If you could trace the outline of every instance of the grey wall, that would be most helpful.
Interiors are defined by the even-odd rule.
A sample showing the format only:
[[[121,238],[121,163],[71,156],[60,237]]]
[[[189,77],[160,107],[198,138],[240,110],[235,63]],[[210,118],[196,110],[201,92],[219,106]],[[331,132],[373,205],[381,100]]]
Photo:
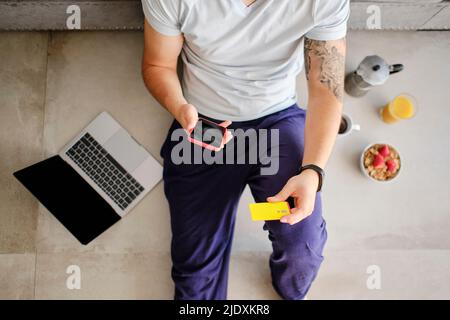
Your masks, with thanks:
[[[123,1],[47,1],[0,1],[0,30],[67,30],[66,20],[69,15],[66,11],[68,5],[78,5],[81,10],[81,30],[95,30],[138,29],[142,28],[143,18],[141,10],[141,2],[133,0]],[[351,29],[368,29],[367,22],[370,13],[366,13],[370,5],[377,5],[381,11],[381,28],[387,30],[395,30],[450,29],[450,6],[449,1],[433,0],[406,0],[384,1],[369,1],[360,0],[352,2],[352,13],[349,25]]]

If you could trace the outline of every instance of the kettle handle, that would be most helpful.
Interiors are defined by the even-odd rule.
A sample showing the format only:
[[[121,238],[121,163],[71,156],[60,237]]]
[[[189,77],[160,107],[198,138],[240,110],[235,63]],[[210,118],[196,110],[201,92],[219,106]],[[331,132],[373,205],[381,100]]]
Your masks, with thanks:
[[[390,71],[390,75],[391,74],[397,73],[403,70],[404,69],[404,65],[402,64],[394,64],[389,66]]]

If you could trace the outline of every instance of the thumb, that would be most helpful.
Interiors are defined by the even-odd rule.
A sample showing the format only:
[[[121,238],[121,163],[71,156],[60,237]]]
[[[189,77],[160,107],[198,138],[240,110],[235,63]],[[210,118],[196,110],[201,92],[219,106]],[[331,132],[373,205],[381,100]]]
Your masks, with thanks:
[[[288,182],[279,193],[274,196],[270,197],[267,198],[267,201],[270,202],[276,202],[285,201],[293,192],[293,190],[290,184]]]
[[[186,121],[185,123],[186,129],[190,130],[194,128],[198,121],[198,115],[196,111],[191,110],[187,112],[185,116]]]
[[[198,121],[198,113],[196,109],[193,105],[189,104],[188,104],[183,107],[185,108],[183,114],[182,118],[183,120],[183,127],[188,131],[193,130]]]

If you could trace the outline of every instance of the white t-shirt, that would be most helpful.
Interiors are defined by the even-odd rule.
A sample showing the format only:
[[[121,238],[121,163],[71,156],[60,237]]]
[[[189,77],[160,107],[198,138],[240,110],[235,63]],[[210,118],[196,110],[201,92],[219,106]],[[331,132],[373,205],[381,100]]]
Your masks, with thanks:
[[[242,0],[142,0],[144,14],[149,24],[157,31],[165,35],[172,36],[183,34],[185,41],[181,55],[184,63],[182,85],[184,94],[189,103],[195,105],[200,113],[219,120],[243,121],[255,119],[278,111],[288,107],[296,102],[296,77],[303,67],[303,36],[316,40],[336,40],[346,36],[346,26],[349,13],[349,0],[258,0],[247,7]]]

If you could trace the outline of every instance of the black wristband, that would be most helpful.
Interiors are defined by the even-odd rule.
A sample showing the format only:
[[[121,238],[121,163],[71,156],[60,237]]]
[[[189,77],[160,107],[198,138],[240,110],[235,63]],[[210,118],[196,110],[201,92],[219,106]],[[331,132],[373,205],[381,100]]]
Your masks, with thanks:
[[[300,173],[304,171],[309,169],[315,171],[318,175],[319,178],[317,192],[321,191],[324,178],[325,174],[324,170],[318,166],[313,164],[307,164],[309,165],[302,166],[300,169]]]

